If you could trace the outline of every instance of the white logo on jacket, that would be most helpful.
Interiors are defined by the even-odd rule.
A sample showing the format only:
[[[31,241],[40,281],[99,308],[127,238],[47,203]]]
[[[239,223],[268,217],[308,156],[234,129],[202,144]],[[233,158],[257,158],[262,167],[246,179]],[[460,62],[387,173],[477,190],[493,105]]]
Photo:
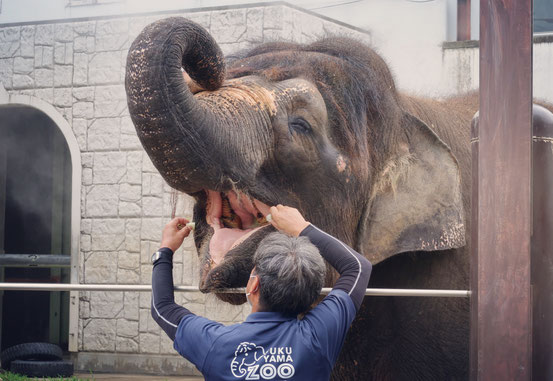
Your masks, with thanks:
[[[258,380],[262,379],[269,380],[273,379],[277,376],[282,379],[290,379],[295,373],[295,369],[293,365],[292,352],[292,347],[272,347],[267,351],[261,346],[257,346],[255,343],[243,342],[238,345],[231,363],[231,371],[234,377],[239,378],[245,378],[245,380]]]

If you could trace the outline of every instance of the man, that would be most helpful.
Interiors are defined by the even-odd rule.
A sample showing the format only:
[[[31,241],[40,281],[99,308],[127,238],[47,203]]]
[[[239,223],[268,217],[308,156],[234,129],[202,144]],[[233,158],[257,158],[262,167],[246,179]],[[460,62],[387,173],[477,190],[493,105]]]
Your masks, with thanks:
[[[279,205],[270,209],[271,224],[281,232],[268,235],[260,244],[254,256],[254,265],[246,289],[246,296],[252,307],[252,312],[244,323],[227,326],[193,314],[185,308],[174,303],[172,273],[172,255],[190,232],[189,228],[178,229],[178,225],[188,223],[185,219],[175,218],[164,227],[161,248],[155,259],[152,280],[152,316],[174,342],[174,349],[198,367],[207,380],[328,380],[348,330],[361,304],[371,271],[371,265],[368,260],[340,241],[307,222],[297,209]],[[299,320],[298,315],[306,312],[319,296],[325,273],[323,258],[341,274],[330,294]]]

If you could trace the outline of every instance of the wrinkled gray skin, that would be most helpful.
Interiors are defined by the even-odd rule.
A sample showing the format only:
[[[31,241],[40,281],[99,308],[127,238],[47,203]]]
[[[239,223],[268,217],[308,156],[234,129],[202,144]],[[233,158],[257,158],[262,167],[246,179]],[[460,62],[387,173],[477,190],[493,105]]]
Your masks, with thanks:
[[[274,228],[265,227],[226,254],[223,262],[215,267],[209,255],[209,241],[214,232],[206,221],[206,190],[239,191],[270,206],[279,203],[299,208],[308,220],[363,253],[375,265],[369,287],[459,289],[468,288],[468,257],[465,244],[469,211],[470,178],[469,127],[478,102],[474,96],[438,101],[410,98],[398,93],[386,64],[373,50],[354,41],[333,37],[310,45],[269,44],[231,62],[226,72],[223,55],[208,33],[199,26],[181,18],[171,18],[149,25],[131,46],[127,64],[126,85],[130,113],[141,141],[157,169],[171,186],[195,197],[195,240],[202,265],[200,289],[208,293],[224,287],[244,286],[252,267],[251,258],[259,241]],[[434,380],[467,379],[468,370],[468,300],[447,298],[367,297],[350,331],[332,377],[337,380]],[[336,280],[336,274],[330,270],[325,281],[328,287]],[[231,303],[244,303],[242,296],[224,298]],[[186,83],[181,66],[192,79]]]

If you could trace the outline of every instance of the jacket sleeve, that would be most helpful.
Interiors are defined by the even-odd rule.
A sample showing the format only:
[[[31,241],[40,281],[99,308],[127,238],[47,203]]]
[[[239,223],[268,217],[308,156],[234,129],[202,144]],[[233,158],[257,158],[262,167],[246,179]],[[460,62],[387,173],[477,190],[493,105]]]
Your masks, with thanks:
[[[151,314],[153,318],[173,341],[174,341],[178,325],[184,316],[192,314],[189,310],[175,303],[174,296],[174,288],[172,272],[173,265],[172,260],[173,251],[168,248],[163,248],[159,250],[162,252],[161,256],[154,265],[152,273],[152,287]]]
[[[356,310],[360,308],[370,276],[372,269],[372,265],[368,260],[344,243],[313,225],[309,225],[299,234],[302,236],[307,236],[310,240],[319,250],[323,258],[333,266],[340,275],[332,290],[342,290],[350,296],[355,306]]]

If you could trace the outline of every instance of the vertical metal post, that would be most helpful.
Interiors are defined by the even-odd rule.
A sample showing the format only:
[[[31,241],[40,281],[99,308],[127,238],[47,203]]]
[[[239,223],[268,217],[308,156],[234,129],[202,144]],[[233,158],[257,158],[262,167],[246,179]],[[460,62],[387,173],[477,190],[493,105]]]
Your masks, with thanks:
[[[6,201],[7,201],[6,195],[7,179],[7,142],[8,138],[7,136],[8,132],[6,127],[4,124],[3,129],[5,131],[0,131],[0,254],[4,253],[5,218]]]
[[[532,375],[532,348],[530,266],[531,207],[531,143],[532,139],[531,116],[532,88],[532,0],[481,0],[480,53],[480,97],[478,175],[478,206],[477,220],[472,225],[478,229],[476,275],[471,281],[476,291],[476,320],[472,322],[473,336],[478,341],[472,348],[472,356],[476,364],[476,377],[480,380],[530,380]]]
[[[8,129],[4,123],[3,131],[0,131],[0,255],[4,254],[5,230],[5,213],[7,197],[6,198],[7,186],[7,139]],[[3,305],[4,290],[0,290],[0,347],[2,340],[2,327]],[[0,282],[4,282],[4,267],[0,265]],[[0,86],[0,92],[1,90],[1,84]]]
[[[553,380],[553,323],[553,206],[553,114],[544,108],[536,105],[533,110],[533,204],[532,268],[531,269],[533,297],[533,353],[532,372],[535,380]]]
[[[471,0],[458,0],[457,5],[457,41],[465,41],[471,39]]]
[[[64,144],[63,137],[55,131],[51,136],[52,142],[52,178],[51,233],[51,253],[61,253],[63,245],[63,223],[64,213],[63,206],[64,184]],[[60,338],[61,324],[62,319],[61,314],[61,301],[62,299],[61,292],[50,292],[49,336],[49,341],[59,345],[63,340]],[[61,282],[62,269],[58,268],[51,268],[50,273],[51,279],[57,279],[57,282]]]
[[[471,295],[470,306],[471,310],[470,317],[471,324],[470,339],[470,380],[477,380],[478,370],[478,345],[477,329],[478,313],[478,229],[476,228],[478,219],[478,175],[479,131],[478,133],[479,123],[479,113],[477,112],[472,121],[471,126],[471,160],[472,166],[471,171],[472,175],[471,214],[472,227],[470,244],[471,250],[470,270],[471,288]]]

